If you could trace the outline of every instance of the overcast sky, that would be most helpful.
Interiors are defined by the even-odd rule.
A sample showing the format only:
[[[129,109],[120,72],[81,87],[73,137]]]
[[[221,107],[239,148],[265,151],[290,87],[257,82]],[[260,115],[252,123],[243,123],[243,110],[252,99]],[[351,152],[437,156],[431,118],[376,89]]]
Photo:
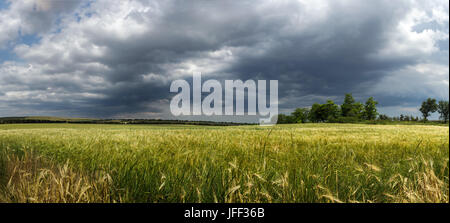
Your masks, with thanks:
[[[403,0],[354,0],[210,1],[205,0],[191,1],[106,1],[36,0],[10,1],[0,0],[0,116],[50,115],[55,116],[112,118],[166,118],[169,111],[169,102],[174,95],[168,91],[171,81],[177,79],[191,80],[193,72],[202,72],[204,80],[212,78],[220,80],[230,79],[279,80],[280,112],[289,112],[298,107],[310,106],[314,102],[324,103],[329,98],[341,104],[345,93],[351,92],[357,100],[364,102],[371,95],[379,102],[379,112],[390,115],[408,114],[419,115],[418,106],[427,97],[449,100],[449,2],[444,0],[425,0],[421,1]]]

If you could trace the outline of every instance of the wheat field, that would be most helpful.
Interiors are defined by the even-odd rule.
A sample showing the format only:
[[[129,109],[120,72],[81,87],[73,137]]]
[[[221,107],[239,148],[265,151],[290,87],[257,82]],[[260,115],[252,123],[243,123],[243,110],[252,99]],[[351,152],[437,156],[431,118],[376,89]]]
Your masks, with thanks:
[[[211,126],[169,125],[101,125],[79,124],[0,124],[0,202],[170,202],[266,203],[315,202],[327,203],[332,202],[449,202],[449,126],[405,125],[319,124],[279,125],[272,127],[248,126],[217,127]]]

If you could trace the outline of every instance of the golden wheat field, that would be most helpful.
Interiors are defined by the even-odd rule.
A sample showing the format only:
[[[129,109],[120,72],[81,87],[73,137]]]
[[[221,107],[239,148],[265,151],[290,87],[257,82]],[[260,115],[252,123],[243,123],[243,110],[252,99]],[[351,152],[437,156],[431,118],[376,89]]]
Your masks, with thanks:
[[[101,125],[79,124],[0,124],[0,202],[202,202],[234,203],[249,202],[277,203],[286,202],[449,202],[449,126],[405,125],[321,124],[278,125],[273,127],[245,126],[222,127],[177,125]]]

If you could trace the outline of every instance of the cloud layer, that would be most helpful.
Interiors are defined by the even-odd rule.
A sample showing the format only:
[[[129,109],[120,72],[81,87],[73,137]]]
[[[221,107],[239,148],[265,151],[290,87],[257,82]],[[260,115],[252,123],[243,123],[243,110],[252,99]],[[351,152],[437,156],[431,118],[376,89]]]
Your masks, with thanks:
[[[0,116],[25,115],[56,115],[67,116],[167,118],[170,98],[169,87],[171,80],[183,78],[190,79],[193,71],[202,72],[204,78],[224,79],[279,79],[280,110],[286,112],[296,107],[324,101],[328,98],[341,102],[344,94],[351,91],[360,101],[372,95],[380,102],[381,109],[391,114],[418,114],[417,107],[424,98],[431,97],[448,100],[449,78],[449,20],[449,6],[447,1],[361,1],[357,0],[327,1],[266,1],[121,1],[113,4],[109,1],[71,1],[31,0],[10,2],[0,12],[0,46],[18,59],[0,61]],[[20,40],[24,36],[32,36],[37,40],[29,43]]]

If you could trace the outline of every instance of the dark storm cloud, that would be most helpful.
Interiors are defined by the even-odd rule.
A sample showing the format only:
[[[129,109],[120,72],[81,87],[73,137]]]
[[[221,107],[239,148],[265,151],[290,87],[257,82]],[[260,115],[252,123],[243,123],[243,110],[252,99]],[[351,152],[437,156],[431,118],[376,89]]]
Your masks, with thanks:
[[[63,5],[53,4],[58,1],[42,1],[40,6],[55,11],[72,12],[78,16],[61,17],[58,31],[43,36],[41,42],[31,45],[18,44],[14,50],[24,63],[4,63],[0,76],[0,100],[9,107],[0,111],[0,115],[22,107],[28,111],[57,110],[63,114],[113,117],[147,112],[161,115],[168,110],[170,97],[169,88],[171,80],[182,78],[189,81],[193,71],[203,72],[205,79],[212,77],[222,81],[226,79],[279,79],[280,110],[287,111],[298,106],[306,106],[329,99],[340,101],[345,93],[352,92],[357,99],[363,100],[369,96],[375,96],[382,106],[409,105],[417,104],[425,95],[436,94],[433,89],[448,89],[448,50],[448,3],[443,5],[406,1],[221,1],[130,1],[111,4],[107,1]],[[39,14],[25,13],[23,18],[33,18],[27,24],[40,30],[45,30],[41,24],[56,24],[55,20]],[[402,81],[409,85],[425,88],[420,92],[411,94],[406,87],[394,89]],[[422,73],[432,69],[432,75],[427,77]],[[20,72],[12,71],[21,65]],[[33,69],[25,68],[32,63]],[[405,75],[411,77],[404,81]]]
[[[397,10],[388,4],[382,5],[378,2],[365,2],[365,6],[352,11],[340,5],[333,7],[333,11],[326,22],[320,24],[314,31],[299,32],[287,37],[275,35],[264,54],[253,57],[241,57],[238,61],[229,71],[244,79],[250,79],[256,77],[266,79],[276,79],[280,81],[281,96],[295,90],[299,95],[314,94],[329,96],[342,95],[347,92],[363,93],[361,89],[357,89],[363,84],[370,84],[379,80],[390,70],[416,63],[415,58],[397,58],[393,60],[375,60],[369,57],[374,54],[381,48],[385,47],[387,38],[386,33],[393,30],[406,11],[399,7],[402,10]],[[372,13],[373,9],[379,9],[376,14]]]

